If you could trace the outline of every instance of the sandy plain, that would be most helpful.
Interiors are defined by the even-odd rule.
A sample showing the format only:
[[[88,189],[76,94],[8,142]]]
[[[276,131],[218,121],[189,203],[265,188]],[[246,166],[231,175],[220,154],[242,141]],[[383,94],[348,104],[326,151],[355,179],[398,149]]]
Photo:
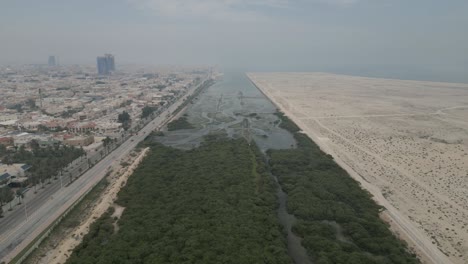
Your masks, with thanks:
[[[375,200],[387,209],[382,215],[421,258],[425,263],[468,263],[468,84],[459,84],[370,78],[320,73],[248,73],[249,78],[269,98],[326,152],[334,156],[335,160],[357,180],[373,195]]]

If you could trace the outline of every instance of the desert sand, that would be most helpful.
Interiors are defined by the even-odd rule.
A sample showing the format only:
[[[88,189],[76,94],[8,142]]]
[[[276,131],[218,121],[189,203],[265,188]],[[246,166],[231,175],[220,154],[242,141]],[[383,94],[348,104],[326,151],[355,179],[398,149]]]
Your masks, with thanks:
[[[370,78],[320,73],[249,73],[249,79],[326,152],[334,156],[335,160],[368,190],[377,202],[387,209],[382,216],[403,239],[428,263],[468,263],[468,84],[459,84]]]

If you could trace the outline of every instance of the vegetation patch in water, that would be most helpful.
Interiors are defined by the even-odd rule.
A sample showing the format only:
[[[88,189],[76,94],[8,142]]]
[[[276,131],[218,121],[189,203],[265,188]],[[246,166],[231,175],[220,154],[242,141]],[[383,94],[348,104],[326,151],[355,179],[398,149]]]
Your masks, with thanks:
[[[167,127],[169,131],[172,131],[186,129],[192,129],[195,127],[190,123],[188,122],[187,117],[183,116],[179,118],[168,123]]]

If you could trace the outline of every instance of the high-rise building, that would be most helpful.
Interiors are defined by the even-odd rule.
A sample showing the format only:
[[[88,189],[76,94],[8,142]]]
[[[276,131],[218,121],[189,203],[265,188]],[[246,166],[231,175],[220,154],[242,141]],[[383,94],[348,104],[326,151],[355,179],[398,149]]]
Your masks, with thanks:
[[[101,75],[106,75],[110,73],[107,66],[106,58],[104,57],[99,56],[98,58],[97,56],[97,66],[98,74]]]
[[[55,56],[49,56],[48,61],[48,66],[52,67],[57,65],[56,58]]]
[[[115,71],[115,63],[114,56],[110,54],[105,54],[105,55],[110,71]]]
[[[110,54],[104,54],[106,55],[97,57],[97,66],[98,74],[101,75],[107,75],[114,71],[115,71],[115,63],[114,56]]]

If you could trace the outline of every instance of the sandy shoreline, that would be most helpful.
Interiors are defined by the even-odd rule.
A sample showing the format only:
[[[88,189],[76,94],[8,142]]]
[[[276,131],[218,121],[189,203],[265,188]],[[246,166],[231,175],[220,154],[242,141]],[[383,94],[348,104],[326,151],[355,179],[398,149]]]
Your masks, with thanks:
[[[409,245],[428,263],[466,263],[467,233],[465,227],[467,221],[463,214],[466,209],[456,198],[466,193],[467,187],[461,184],[466,173],[463,160],[463,154],[468,148],[463,139],[468,137],[463,119],[468,108],[463,104],[463,100],[468,98],[468,85],[377,79],[327,74],[310,74],[263,73],[248,75],[252,82],[280,109],[290,118],[326,152],[334,156],[336,162],[372,194],[377,202],[387,208],[383,216]],[[446,163],[445,159],[452,160],[451,174],[460,175],[459,179],[447,177],[440,177],[439,163]],[[458,126],[453,133],[445,133],[444,127],[437,123],[440,119]],[[435,93],[434,97],[421,98],[429,92]],[[448,192],[441,190],[441,184],[447,184]],[[458,186],[457,193],[450,194],[450,189]],[[435,166],[433,176],[430,171],[431,166]],[[394,139],[387,142],[381,138]],[[403,121],[407,127],[400,126]],[[449,119],[445,113],[451,114]],[[452,162],[459,159],[459,163]]]

